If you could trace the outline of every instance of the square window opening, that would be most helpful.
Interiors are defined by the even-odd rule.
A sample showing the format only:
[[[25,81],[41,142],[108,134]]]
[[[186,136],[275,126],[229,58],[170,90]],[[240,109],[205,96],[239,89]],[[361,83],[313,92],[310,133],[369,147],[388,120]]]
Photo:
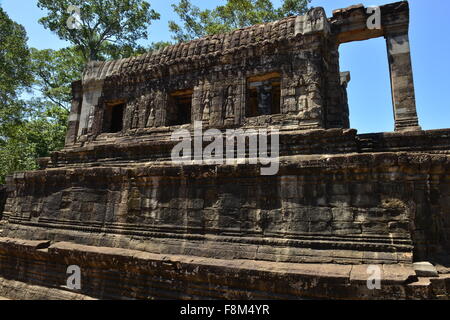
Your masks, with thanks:
[[[173,126],[189,124],[191,123],[192,102],[193,90],[189,89],[190,90],[185,90],[173,92],[170,96],[170,101],[168,111],[168,119],[169,125]]]
[[[246,117],[254,117],[263,115],[280,114],[281,86],[281,77],[279,73],[272,73],[267,75],[251,77],[247,79],[247,108]]]
[[[103,128],[103,133],[117,133],[123,131],[123,122],[125,106],[125,102],[120,104],[112,105],[107,105],[105,109]]]

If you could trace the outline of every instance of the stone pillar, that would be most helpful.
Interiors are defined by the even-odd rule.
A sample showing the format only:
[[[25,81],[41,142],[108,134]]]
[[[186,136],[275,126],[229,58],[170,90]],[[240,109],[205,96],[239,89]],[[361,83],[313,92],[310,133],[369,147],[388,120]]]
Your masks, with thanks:
[[[348,101],[348,95],[347,91],[348,85],[351,80],[351,75],[349,71],[344,71],[346,72],[340,72],[341,97],[341,105],[339,109],[340,109],[342,122],[341,121],[342,128],[346,129],[350,128],[349,110]]]
[[[66,136],[65,145],[67,146],[75,144],[77,140],[78,130],[80,122],[80,118],[82,103],[82,81],[77,81],[72,83],[72,104],[68,122],[68,128]]]
[[[389,66],[390,70],[391,84],[395,124],[395,131],[420,130],[416,108],[415,95],[409,40],[407,31],[400,32],[388,33],[385,36],[387,44]]]
[[[236,123],[237,125],[241,125],[245,122],[246,112],[246,87],[247,83],[245,75],[243,72],[239,72],[238,76],[237,85],[237,96],[235,110],[235,115]]]

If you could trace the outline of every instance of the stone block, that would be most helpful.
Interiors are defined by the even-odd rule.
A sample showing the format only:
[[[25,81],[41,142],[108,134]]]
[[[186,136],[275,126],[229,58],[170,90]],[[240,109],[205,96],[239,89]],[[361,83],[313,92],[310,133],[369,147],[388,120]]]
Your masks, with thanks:
[[[438,273],[436,267],[432,264],[428,262],[418,262],[413,264],[415,272],[418,277],[438,277]]]

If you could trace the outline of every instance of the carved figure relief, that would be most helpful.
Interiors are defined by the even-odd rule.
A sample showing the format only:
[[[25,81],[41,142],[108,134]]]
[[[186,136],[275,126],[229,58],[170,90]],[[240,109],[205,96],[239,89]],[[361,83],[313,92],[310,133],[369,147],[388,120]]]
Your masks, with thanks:
[[[145,118],[144,123],[144,127],[154,127],[155,121],[154,99],[154,93],[149,93],[151,94],[147,94],[144,102],[145,108],[145,112],[144,116]]]
[[[202,105],[203,110],[202,115],[202,121],[207,122],[209,122],[210,118],[211,106],[211,97],[210,90],[206,90],[206,91],[203,98]]]
[[[235,110],[234,101],[233,88],[232,86],[229,86],[226,91],[226,97],[224,105],[225,114],[225,118],[227,119],[234,118]]]
[[[150,112],[146,125],[146,127],[155,127],[155,109],[152,104],[150,111]]]
[[[315,23],[319,20],[323,18],[324,18],[324,12],[322,8],[313,8],[309,10],[307,14],[308,20],[309,21],[313,23]]]
[[[132,116],[131,128],[134,129],[138,128],[139,124],[139,104],[135,102],[133,103]]]
[[[152,94],[151,108],[150,113],[148,121],[150,122],[154,121],[153,125],[151,126],[156,127],[162,124],[161,120],[162,121],[163,121],[161,113],[161,108],[164,108],[166,104],[165,95],[162,91],[157,91]]]
[[[89,132],[92,128],[94,123],[95,113],[95,107],[93,106],[91,106],[89,112],[88,117],[87,128]]]
[[[268,83],[265,84],[257,88],[259,96],[259,104],[258,106],[259,110],[259,114],[263,115],[267,115],[271,114],[272,98],[272,85]]]

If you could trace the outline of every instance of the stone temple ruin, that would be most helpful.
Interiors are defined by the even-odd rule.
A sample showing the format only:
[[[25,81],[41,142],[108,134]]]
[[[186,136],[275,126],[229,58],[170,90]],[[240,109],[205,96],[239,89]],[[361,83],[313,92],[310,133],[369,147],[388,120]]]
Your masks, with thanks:
[[[410,10],[406,1],[381,6],[382,26],[378,29],[369,29],[366,22],[370,15],[362,5],[336,10],[329,19],[322,8],[314,8],[306,14],[172,46],[134,58],[89,64],[81,81],[73,83],[73,102],[65,148],[40,161],[41,169],[33,172],[16,173],[8,178],[6,189],[1,195],[4,205],[0,228],[0,295],[12,298],[196,299],[200,298],[253,299],[349,298],[362,299],[448,298],[450,290],[450,129],[422,131],[417,118],[408,34]],[[351,74],[339,71],[339,44],[385,36],[391,77],[395,132],[358,135],[350,126],[346,89]],[[276,176],[260,176],[260,164],[184,165],[171,163],[171,151],[177,143],[170,135],[180,127],[191,131],[196,120],[206,128],[274,128],[279,130],[280,168]],[[67,289],[67,267],[78,265],[81,271],[81,289]],[[373,291],[367,285],[369,264],[381,269],[381,288]],[[413,262],[431,261],[437,268],[415,273]]]

